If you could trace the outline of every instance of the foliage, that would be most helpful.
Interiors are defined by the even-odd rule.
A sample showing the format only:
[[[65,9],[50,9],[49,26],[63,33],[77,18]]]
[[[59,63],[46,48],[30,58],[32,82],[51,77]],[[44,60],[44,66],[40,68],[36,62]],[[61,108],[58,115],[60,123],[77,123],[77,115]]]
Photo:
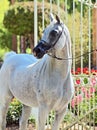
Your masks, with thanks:
[[[6,121],[7,119],[7,125],[16,124],[20,123],[19,122],[20,117],[22,112],[22,105],[15,97],[10,104],[8,111]],[[31,123],[35,124],[35,120],[32,115],[31,117],[30,115],[29,120],[28,122]]]
[[[12,42],[12,34],[5,30],[1,29],[0,30],[0,47],[1,49],[5,48],[5,49],[9,48],[9,50],[11,50]]]
[[[3,24],[4,22],[5,28],[6,28],[11,32],[18,35],[22,35],[31,33],[33,26],[33,14],[31,12],[32,7],[31,4],[28,4],[28,6],[26,2],[26,4],[22,3],[20,4],[16,3],[15,5],[11,6],[9,10],[7,12],[4,17],[4,19]]]
[[[14,0],[17,2],[24,2],[31,1],[35,1],[33,0]],[[10,2],[11,4],[11,0],[7,0]]]
[[[9,109],[7,115],[6,121],[7,119],[7,124],[18,123],[22,110],[22,106],[20,102],[15,99],[14,98],[9,107]]]
[[[31,123],[36,124],[35,119],[32,115],[29,117],[28,123],[30,124]]]
[[[6,13],[4,17],[4,21],[3,22],[5,27],[11,32],[17,35],[26,35],[33,34],[34,32],[34,6],[33,2],[20,2],[18,3],[18,2],[16,3],[12,6],[10,8]],[[42,13],[41,4],[43,4],[38,2],[38,32],[40,36],[42,32]],[[45,26],[47,25],[49,21],[48,18],[49,13],[50,9],[50,5],[51,4],[47,3],[45,5],[45,21],[44,19]],[[56,10],[54,10],[56,14],[57,10],[56,6],[55,4],[53,8]],[[62,9],[62,13],[64,12]]]
[[[71,14],[67,16],[67,23],[66,23],[69,29],[71,35],[72,41],[72,51],[74,55],[73,54],[73,58],[75,54],[75,57],[79,56],[81,55],[81,51],[83,50],[83,54],[86,54],[84,53],[88,52],[89,46],[89,37],[88,32],[89,34],[88,30],[89,32],[88,19],[88,8],[87,10],[84,14],[84,17],[81,18],[81,14],[76,10],[75,11],[75,15]],[[88,60],[89,62],[88,58],[89,56],[87,55],[89,54],[83,56],[83,66],[84,64],[83,68],[84,67],[88,66]],[[76,59],[75,59],[76,65],[76,69],[79,65],[79,68],[81,63],[80,57]],[[82,19],[82,24],[81,22]],[[82,50],[81,48],[82,46]],[[91,39],[91,36],[90,37]]]
[[[71,109],[75,116],[79,117],[79,118],[83,117],[86,113],[87,111],[88,113],[91,109],[95,108],[96,105],[97,107],[97,70],[94,71],[95,70],[92,70],[93,72],[90,76],[86,74],[90,74],[86,72],[89,70],[86,68],[84,69],[82,70],[84,70],[84,74],[79,76],[75,76],[74,78],[75,88],[75,93],[73,98],[71,102]],[[86,120],[87,124],[91,124],[91,125],[95,124],[96,126],[97,122],[97,115],[96,117],[97,111],[91,111],[84,119]],[[80,69],[78,69],[78,72],[80,72]],[[94,117],[95,115],[95,119]]]
[[[2,22],[4,17],[4,12],[8,9],[9,5],[9,2],[7,0],[3,1],[5,0],[0,0],[0,60],[2,60],[5,52],[10,50],[11,46],[11,34],[6,30],[5,29]]]
[[[4,12],[8,9],[9,5],[9,2],[6,0],[0,0],[0,29],[2,26],[2,21],[4,16]]]

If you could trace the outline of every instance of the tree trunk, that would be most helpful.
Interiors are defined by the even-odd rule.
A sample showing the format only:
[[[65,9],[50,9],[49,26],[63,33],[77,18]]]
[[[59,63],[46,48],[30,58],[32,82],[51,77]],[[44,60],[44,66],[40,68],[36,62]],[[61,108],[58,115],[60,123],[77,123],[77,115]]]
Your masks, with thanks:
[[[29,37],[30,46],[31,50],[31,52],[33,52],[34,44],[34,34],[31,34]]]
[[[12,36],[12,50],[16,52],[17,54],[17,37],[14,33]]]
[[[21,36],[20,39],[20,53],[26,53],[26,49],[25,40],[25,36]]]
[[[11,0],[11,1],[12,6],[15,2],[15,0]]]

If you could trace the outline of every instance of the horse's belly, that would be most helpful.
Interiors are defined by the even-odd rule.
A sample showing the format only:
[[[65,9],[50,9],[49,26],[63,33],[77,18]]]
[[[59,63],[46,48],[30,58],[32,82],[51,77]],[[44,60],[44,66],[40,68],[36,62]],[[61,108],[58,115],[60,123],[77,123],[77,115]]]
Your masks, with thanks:
[[[22,80],[19,76],[20,80],[18,80],[18,79],[13,77],[13,82],[10,82],[10,91],[12,92],[13,96],[17,98],[20,102],[28,106],[32,106],[30,107],[35,106],[37,106],[37,102],[36,93],[34,91],[34,87],[32,83],[32,85],[28,85],[30,84],[30,80],[29,82],[25,81],[27,80],[25,76],[24,80]]]
[[[32,97],[32,99],[30,95],[30,97],[26,96],[24,97],[26,98],[21,97],[17,97],[18,99],[21,103],[31,107],[37,107],[38,105],[36,97]]]
[[[14,97],[18,99],[21,103],[31,107],[34,107],[32,106],[37,107],[38,105],[36,96],[37,95],[33,92],[28,93],[27,91],[25,92],[21,92],[14,89],[15,90],[11,90],[12,93]]]
[[[34,79],[34,74],[29,72],[31,71],[25,67],[19,66],[21,67],[18,67],[14,69],[11,71],[10,72],[9,88],[13,95],[15,97],[22,103],[28,106],[37,106],[37,101],[36,94],[34,90],[35,87],[37,82],[34,82],[33,77]]]

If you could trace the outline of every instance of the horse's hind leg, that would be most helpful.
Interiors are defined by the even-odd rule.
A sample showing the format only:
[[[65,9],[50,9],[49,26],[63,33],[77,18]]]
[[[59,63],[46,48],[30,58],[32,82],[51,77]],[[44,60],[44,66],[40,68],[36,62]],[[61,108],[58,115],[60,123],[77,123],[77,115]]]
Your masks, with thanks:
[[[0,130],[5,130],[6,128],[6,116],[8,111],[9,103],[10,103],[13,96],[10,94],[6,95],[8,94],[4,95],[3,94],[2,98],[0,94]]]
[[[19,124],[19,130],[27,130],[27,125],[29,117],[31,113],[31,107],[23,105],[22,109],[22,113],[21,118]]]

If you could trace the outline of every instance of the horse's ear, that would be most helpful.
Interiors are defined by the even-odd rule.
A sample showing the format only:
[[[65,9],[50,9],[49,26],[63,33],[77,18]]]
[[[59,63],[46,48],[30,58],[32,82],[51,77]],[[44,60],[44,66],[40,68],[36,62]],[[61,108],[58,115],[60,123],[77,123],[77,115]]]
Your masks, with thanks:
[[[60,24],[60,20],[61,21],[58,15],[56,15],[56,19],[59,24]]]
[[[51,22],[55,20],[55,19],[52,13],[50,15],[50,20]]]

